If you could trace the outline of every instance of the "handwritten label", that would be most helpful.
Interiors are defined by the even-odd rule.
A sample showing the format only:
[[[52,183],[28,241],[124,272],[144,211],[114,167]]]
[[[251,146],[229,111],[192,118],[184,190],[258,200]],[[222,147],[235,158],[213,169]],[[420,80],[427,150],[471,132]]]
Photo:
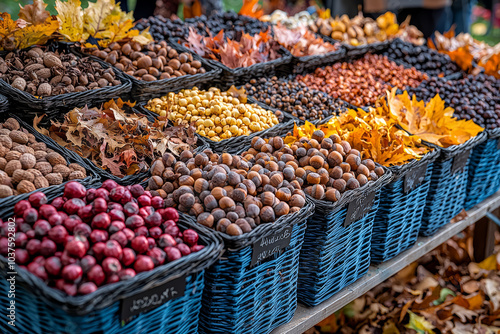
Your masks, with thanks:
[[[454,174],[458,172],[462,172],[467,164],[468,159],[470,155],[471,150],[468,150],[464,152],[464,153],[456,155],[453,159],[453,165],[452,163],[451,173]]]
[[[344,223],[344,227],[348,227],[350,225],[354,222],[362,218],[367,214],[368,214],[371,209],[373,202],[375,198],[375,192],[371,192],[369,193],[365,193],[353,201],[349,203],[346,216]]]
[[[291,226],[270,236],[261,238],[253,244],[253,250],[251,264],[252,265],[269,257],[276,253],[277,253],[289,246],[291,238],[292,232],[292,226]]]
[[[186,281],[186,277],[183,276],[151,289],[123,299],[121,305],[121,312],[120,319],[123,325],[131,321],[133,317],[141,313],[149,311],[158,307],[164,304],[170,300],[178,298],[184,295]]]
[[[424,181],[426,172],[427,170],[428,163],[426,163],[406,173],[404,180],[404,192],[407,193],[414,189],[418,186]]]

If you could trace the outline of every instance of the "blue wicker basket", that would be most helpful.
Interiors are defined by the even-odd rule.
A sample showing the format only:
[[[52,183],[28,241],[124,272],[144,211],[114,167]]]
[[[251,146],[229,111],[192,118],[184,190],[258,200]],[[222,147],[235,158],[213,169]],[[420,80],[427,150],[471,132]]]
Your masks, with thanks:
[[[386,169],[386,174],[377,180],[357,189],[347,193],[336,203],[314,200],[316,206],[315,213],[308,219],[306,232],[300,256],[298,291],[298,298],[299,302],[308,306],[315,306],[329,298],[342,289],[366,274],[370,264],[370,253],[373,223],[378,209],[381,188],[390,182],[392,175],[390,171]],[[366,215],[346,227],[344,225],[350,203],[362,198],[369,193],[374,193],[375,197],[370,210]]]
[[[393,174],[394,180],[381,190],[380,201],[379,208],[374,220],[371,250],[371,259],[372,263],[378,263],[386,261],[399,254],[410,247],[416,242],[421,225],[422,218],[429,189],[434,160],[438,157],[440,150],[436,149],[426,154],[421,160],[414,160],[404,165],[400,166],[389,167]],[[420,176],[424,178],[421,183],[408,191],[405,191],[405,183]]]
[[[246,235],[235,237],[221,235],[225,242],[226,251],[220,259],[205,272],[205,286],[200,317],[200,333],[243,334],[243,333],[264,334],[271,332],[275,328],[290,321],[294,314],[297,303],[297,278],[299,262],[299,255],[303,240],[307,217],[311,214],[314,207],[310,202],[298,212],[287,216],[283,216],[284,219],[273,224],[262,224],[256,229]],[[280,233],[292,227],[290,243],[287,247],[265,259],[252,265],[252,244],[262,237]]]
[[[204,282],[204,269],[217,259],[222,249],[222,244],[219,238],[199,230],[195,222],[188,218],[182,216],[178,223],[181,228],[196,228],[205,248],[172,263],[165,264],[149,272],[143,272],[131,279],[103,286],[93,293],[88,295],[71,297],[56,289],[49,287],[42,280],[25,270],[16,266],[15,299],[8,299],[10,285],[6,279],[10,270],[6,259],[0,255],[0,304],[9,306],[10,300],[15,300],[15,328],[4,321],[0,322],[0,332],[48,334],[61,334],[65,333],[76,334],[99,333],[104,334],[127,333],[176,333],[191,334],[197,332],[198,320]],[[122,299],[148,290],[185,276],[184,295],[168,301],[157,308],[133,317],[129,323],[122,323],[120,319]],[[6,320],[9,311],[6,306],[1,308],[0,315]]]
[[[484,131],[477,136],[460,145],[454,145],[447,148],[441,148],[441,153],[434,163],[429,192],[426,200],[426,204],[422,221],[422,225],[419,234],[423,236],[431,236],[440,228],[449,223],[452,218],[459,214],[464,207],[467,189],[468,175],[470,156],[468,157],[463,169],[453,173],[452,171],[455,160],[455,157],[465,156],[464,154],[485,141],[487,136]],[[431,146],[436,147],[435,145],[429,144]]]
[[[469,176],[467,186],[467,196],[465,202],[465,210],[469,209],[495,193],[500,189],[500,171],[498,167],[500,164],[500,128],[488,131],[488,139],[473,149],[469,165]]]

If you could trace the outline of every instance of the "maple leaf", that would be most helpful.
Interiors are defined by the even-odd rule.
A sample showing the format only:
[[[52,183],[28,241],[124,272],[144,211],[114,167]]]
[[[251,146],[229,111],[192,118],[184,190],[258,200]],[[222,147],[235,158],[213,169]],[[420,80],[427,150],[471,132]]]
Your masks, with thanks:
[[[45,44],[58,29],[59,28],[59,24],[58,20],[54,17],[50,17],[43,23],[35,25],[31,24],[21,29],[19,29],[14,33],[14,37],[16,41],[17,48],[20,49],[26,48],[32,45],[41,44]]]
[[[84,25],[83,12],[80,0],[70,0],[66,1],[56,0],[55,7],[58,14],[57,17],[59,21],[61,26],[59,31],[67,40],[72,41],[83,41],[87,40],[89,36],[88,33],[84,32]]]
[[[28,23],[36,25],[39,24],[44,24],[46,20],[50,17],[50,13],[45,9],[47,5],[41,0],[33,0],[33,4],[24,6],[19,5],[21,9],[19,11],[19,18],[23,19]]]
[[[264,13],[264,11],[259,4],[259,0],[243,0],[243,4],[238,14],[256,18],[260,18]]]

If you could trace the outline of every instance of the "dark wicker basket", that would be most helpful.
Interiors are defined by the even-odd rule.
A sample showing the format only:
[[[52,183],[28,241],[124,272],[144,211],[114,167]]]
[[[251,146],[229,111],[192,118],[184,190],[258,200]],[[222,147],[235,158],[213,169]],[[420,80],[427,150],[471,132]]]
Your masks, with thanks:
[[[0,95],[0,113],[4,113],[8,111],[9,109],[9,101],[7,97],[3,95]]]
[[[346,56],[347,51],[345,46],[330,38],[324,35],[320,34],[315,34],[324,40],[324,41],[333,45],[336,44],[339,46],[337,50],[325,54],[317,55],[313,55],[301,57],[297,57],[292,55],[292,63],[291,61],[292,69],[291,73],[301,73],[305,71],[313,70],[319,67],[332,64],[341,60]]]
[[[385,49],[392,42],[388,40],[387,41],[379,42],[368,44],[357,46],[353,46],[349,44],[345,43],[341,43],[346,49],[346,54],[347,58],[356,57],[363,55],[370,52],[375,53],[379,52]]]

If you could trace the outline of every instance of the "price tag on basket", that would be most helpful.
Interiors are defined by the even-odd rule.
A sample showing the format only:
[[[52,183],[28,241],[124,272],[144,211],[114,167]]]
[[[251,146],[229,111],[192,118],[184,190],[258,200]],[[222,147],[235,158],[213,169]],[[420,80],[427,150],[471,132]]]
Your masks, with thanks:
[[[471,152],[471,150],[470,149],[460,154],[456,155],[453,159],[453,161],[451,169],[451,173],[454,174],[458,172],[462,172],[466,165]]]
[[[120,320],[123,326],[134,318],[133,317],[145,312],[152,310],[160,306],[173,299],[179,298],[184,295],[186,281],[186,277],[183,276],[165,283],[161,285],[148,290],[123,299],[121,303],[121,307]]]
[[[350,225],[354,222],[362,218],[367,214],[368,214],[372,207],[373,202],[375,198],[375,192],[363,193],[360,197],[359,197],[348,204],[346,216],[344,223],[344,227],[348,227]]]
[[[404,192],[407,193],[411,191],[421,184],[424,181],[428,163],[426,163],[413,169],[406,173],[405,177],[404,178]]]
[[[292,232],[292,225],[283,230],[275,233],[267,237],[264,237],[256,241],[253,245],[253,250],[252,254],[251,265],[252,265],[269,257],[276,253],[277,253],[289,246],[291,238]]]

